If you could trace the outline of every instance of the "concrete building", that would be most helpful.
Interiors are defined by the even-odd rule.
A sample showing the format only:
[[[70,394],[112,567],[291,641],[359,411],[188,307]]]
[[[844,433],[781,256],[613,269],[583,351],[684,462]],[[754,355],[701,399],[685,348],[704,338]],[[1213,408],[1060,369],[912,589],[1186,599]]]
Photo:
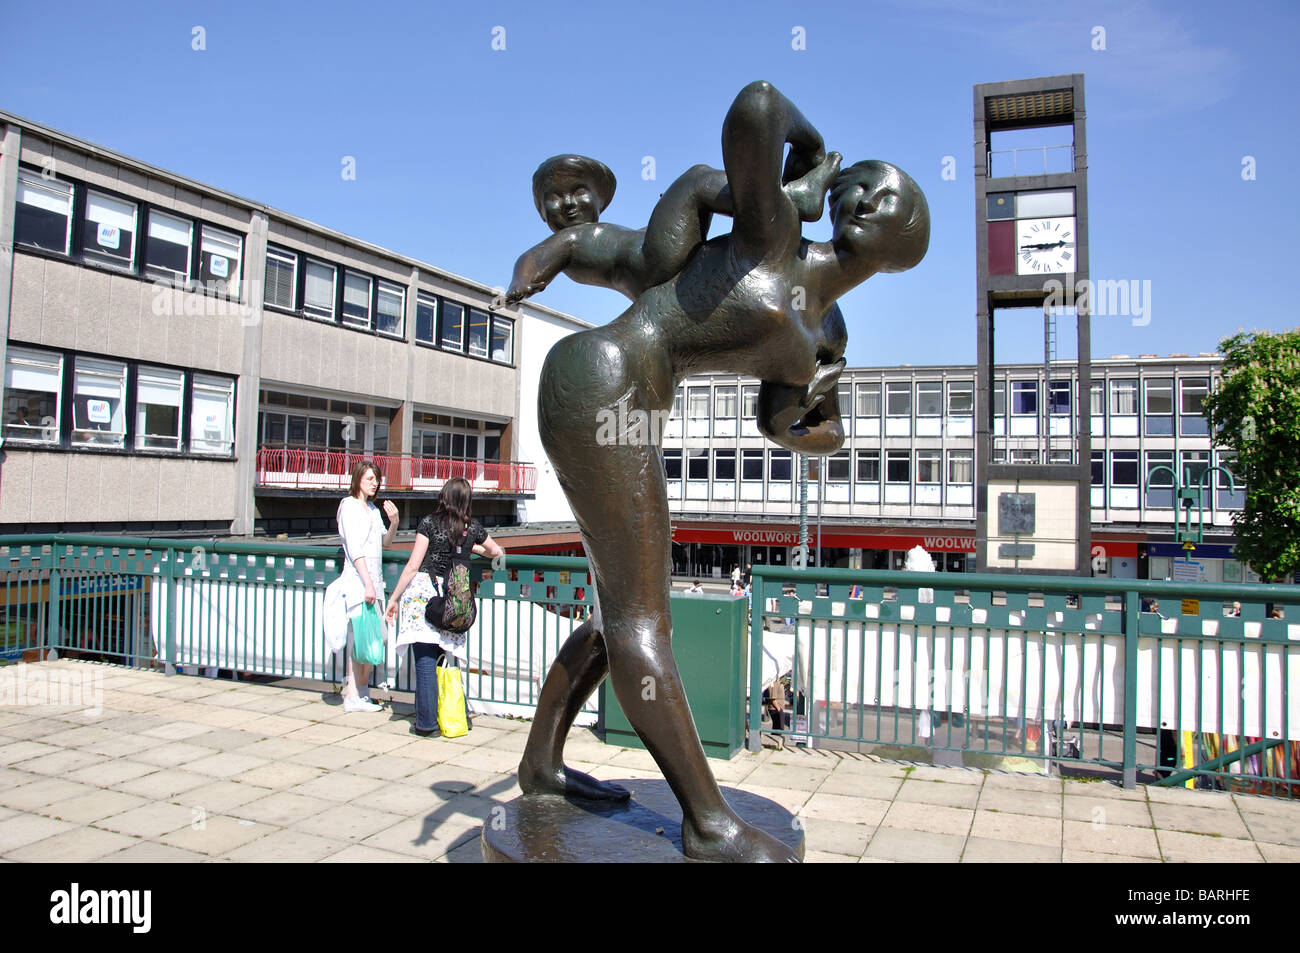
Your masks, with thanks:
[[[564,520],[569,514],[552,476],[535,466],[541,455],[531,401],[539,364],[554,340],[586,324],[533,303],[493,312],[494,290],[431,265],[10,115],[0,112],[0,358],[4,363],[0,531],[96,531],[135,535],[332,534],[335,505],[358,461],[375,458],[385,471],[384,497],[396,501],[408,526],[449,475],[464,475],[476,486],[476,510],[488,525],[511,525],[521,517]]]
[[[975,569],[974,365],[852,368],[843,373],[837,395],[847,437],[843,450],[823,461],[809,458],[808,520],[821,565],[900,568],[905,551],[918,543],[935,555],[943,570],[968,571]],[[1169,469],[1196,486],[1212,466],[1232,472],[1231,457],[1213,448],[1200,404],[1219,374],[1220,359],[1213,355],[1094,359],[1086,415],[1090,423],[1092,475],[1091,503],[1094,567],[1101,574],[1146,578],[1172,577],[1189,555],[1175,540],[1174,488]],[[760,436],[755,419],[759,382],[734,375],[703,375],[687,379],[678,391],[663,448],[674,531],[674,569],[681,575],[724,576],[736,562],[787,564],[798,541],[799,459]],[[1079,400],[1076,364],[1063,362],[1048,369],[1043,364],[999,365],[993,383],[993,453],[997,463],[1075,463],[1079,449],[1071,430],[1072,402]],[[1202,496],[1205,542],[1190,554],[1198,577],[1210,581],[1252,580],[1253,574],[1230,557],[1232,511],[1244,505],[1244,487],[1238,479],[1231,490],[1223,471],[1212,471]]]

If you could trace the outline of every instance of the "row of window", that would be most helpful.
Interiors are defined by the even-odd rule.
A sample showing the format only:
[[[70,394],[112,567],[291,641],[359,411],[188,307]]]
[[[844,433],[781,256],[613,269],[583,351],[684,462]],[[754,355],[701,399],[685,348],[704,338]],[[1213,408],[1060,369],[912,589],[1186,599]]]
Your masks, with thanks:
[[[666,479],[694,481],[718,481],[734,481],[737,476],[737,451],[733,449],[695,450],[666,449],[663,454]],[[826,484],[848,484],[851,478],[858,483],[879,483],[881,476],[882,450],[859,450],[852,453],[845,451],[827,457],[824,462],[810,457],[809,481],[816,484],[819,479],[818,466],[824,466]],[[937,484],[942,481],[943,450],[890,450],[884,451],[885,483],[912,483],[914,460],[916,483]],[[739,475],[742,482],[791,482],[795,477],[793,453],[784,449],[739,450]],[[973,483],[973,453],[969,450],[947,450],[947,483],[967,485]]]
[[[4,441],[38,445],[131,449],[138,451],[166,451],[228,456],[233,453],[235,380],[231,377],[93,356],[10,347],[6,354],[3,427]]]
[[[19,169],[15,217],[15,242],[151,279],[164,279],[178,285],[193,286],[239,300],[244,238],[239,234],[76,181],[59,179],[28,169]],[[267,246],[264,305],[312,318],[404,339],[406,287],[278,246]],[[422,292],[417,303],[417,340],[448,350],[509,364],[513,362],[513,320]]]
[[[400,338],[405,338],[405,287],[388,281],[277,246],[268,246],[264,302],[267,306],[307,317]],[[416,304],[416,340],[445,349],[508,364],[513,362],[513,320],[421,291]]]
[[[939,417],[945,414],[944,381],[886,382],[883,386],[884,417]],[[735,419],[737,409],[737,385],[700,386],[686,386],[686,416],[690,419]],[[842,414],[860,417],[881,417],[882,405],[882,385],[879,381],[839,385],[837,396]],[[1144,378],[1145,415],[1171,417],[1174,413],[1174,378]],[[1208,377],[1178,378],[1178,414],[1185,417],[1200,417],[1209,387]],[[1017,416],[1036,416],[1039,412],[1040,382],[1036,379],[1012,380],[1010,413]],[[1136,416],[1138,412],[1139,379],[1110,379],[1112,416]],[[947,381],[946,414],[953,416],[973,415],[973,380]],[[1051,380],[1046,387],[1046,412],[1051,415],[1070,415],[1073,388],[1070,380]],[[756,416],[759,384],[740,385],[741,416],[747,420]],[[1091,384],[1090,413],[1094,416],[1105,416],[1104,383],[1099,381]],[[1006,382],[994,381],[994,415],[1006,414]],[[682,417],[682,393],[678,392],[670,417]]]
[[[371,419],[367,406],[318,398],[263,391],[263,403],[269,403],[268,396],[283,404],[290,398],[293,404],[317,413],[280,412],[264,407],[259,414],[260,446],[264,448],[321,451],[365,452],[380,455],[389,453],[390,424],[387,420]],[[499,460],[502,424],[448,415],[418,412],[413,417],[411,456],[494,461]]]
[[[26,169],[19,170],[15,217],[15,243],[62,254],[146,278],[163,279],[180,284],[198,283],[201,287],[236,300],[239,294],[243,245],[242,235],[78,182],[61,180]]]

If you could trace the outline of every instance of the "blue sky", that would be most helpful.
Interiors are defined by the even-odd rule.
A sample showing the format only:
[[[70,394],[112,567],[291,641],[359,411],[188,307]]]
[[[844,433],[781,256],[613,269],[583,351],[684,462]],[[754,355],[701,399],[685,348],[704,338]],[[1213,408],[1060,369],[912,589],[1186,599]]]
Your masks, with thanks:
[[[733,95],[750,80],[767,78],[789,96],[847,161],[877,156],[906,168],[926,190],[932,213],[932,242],[926,259],[910,273],[875,277],[841,300],[850,330],[850,365],[973,362],[975,297],[971,87],[976,83],[1076,72],[1085,73],[1093,278],[1150,282],[1149,324],[1100,315],[1093,320],[1093,355],[1210,351],[1239,327],[1280,329],[1300,324],[1288,286],[1294,281],[1300,199],[1299,8],[1290,2],[1215,3],[1163,2],[1040,4],[930,0],[793,4],[789,2],[523,3],[232,3],[4,4],[0,32],[0,107],[95,143],[424,260],[490,285],[507,284],[516,255],[548,234],[531,203],[530,177],[539,160],[563,151],[590,154],[609,164],[620,183],[606,220],[641,227],[659,194],[680,171],[699,161],[721,166],[720,124]],[[626,307],[620,295],[558,279],[537,300],[600,324]],[[1041,355],[1041,328],[1030,326],[998,356],[1033,360]],[[826,220],[806,227],[810,239],[829,236]],[[355,180],[341,176],[346,156],[355,158]],[[942,177],[948,155],[955,160],[955,180]],[[643,178],[646,156],[654,159],[655,179]],[[1243,178],[1245,157],[1253,157],[1254,179]]]

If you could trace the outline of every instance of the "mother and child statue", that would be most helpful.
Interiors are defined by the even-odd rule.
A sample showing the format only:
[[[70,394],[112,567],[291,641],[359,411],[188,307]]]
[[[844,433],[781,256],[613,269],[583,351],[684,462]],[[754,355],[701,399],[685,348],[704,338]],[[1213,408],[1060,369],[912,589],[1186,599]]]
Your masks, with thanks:
[[[722,126],[723,171],[700,165],[687,170],[662,195],[643,230],[598,221],[615,192],[615,176],[602,162],[571,154],[544,161],[532,179],[537,208],[554,234],[519,257],[505,300],[515,302],[536,293],[562,272],[577,282],[616,289],[634,302],[614,321],[557,341],[543,364],[537,401],[541,440],[578,523],[595,585],[595,611],[563,644],[544,682],[517,779],[523,792],[601,802],[627,800],[629,791],[564,765],[566,737],[582,705],[608,675],[621,708],[665,776],[683,811],[682,844],[687,858],[723,861],[795,861],[793,848],[738,817],[721,794],[699,739],[671,650],[669,507],[658,433],[613,440],[601,429],[610,419],[663,421],[684,376],[725,371],[760,379],[757,422],[764,436],[796,453],[823,455],[839,451],[844,439],[836,386],[844,365],[847,329],[836,299],[876,273],[906,271],[922,259],[929,245],[929,209],[922,191],[909,175],[887,162],[869,159],[841,169],[841,159],[799,110],[769,82],[746,85],[730,106]],[[825,243],[804,239],[801,222],[820,220],[828,192],[833,234]],[[731,216],[732,231],[707,240],[712,215]]]

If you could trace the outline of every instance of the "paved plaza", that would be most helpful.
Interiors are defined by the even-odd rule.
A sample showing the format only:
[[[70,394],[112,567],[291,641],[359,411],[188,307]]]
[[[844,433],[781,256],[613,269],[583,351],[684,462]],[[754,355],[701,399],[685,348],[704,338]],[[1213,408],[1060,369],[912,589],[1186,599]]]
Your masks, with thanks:
[[[520,795],[514,774],[529,722],[479,716],[470,735],[451,741],[410,735],[410,706],[398,704],[380,713],[343,714],[338,695],[294,688],[182,676],[65,660],[21,667],[26,691],[9,691],[0,705],[0,859],[12,862],[348,862],[480,862],[479,830],[495,805]],[[721,784],[768,797],[794,812],[805,826],[808,862],[1300,862],[1300,802],[1219,792],[1143,787],[1126,791],[1115,784],[890,763],[851,753],[770,748],[711,763]],[[574,729],[568,745],[570,764],[603,779],[660,777],[647,752],[605,745],[588,729]],[[86,690],[70,705],[30,705],[69,685]]]

